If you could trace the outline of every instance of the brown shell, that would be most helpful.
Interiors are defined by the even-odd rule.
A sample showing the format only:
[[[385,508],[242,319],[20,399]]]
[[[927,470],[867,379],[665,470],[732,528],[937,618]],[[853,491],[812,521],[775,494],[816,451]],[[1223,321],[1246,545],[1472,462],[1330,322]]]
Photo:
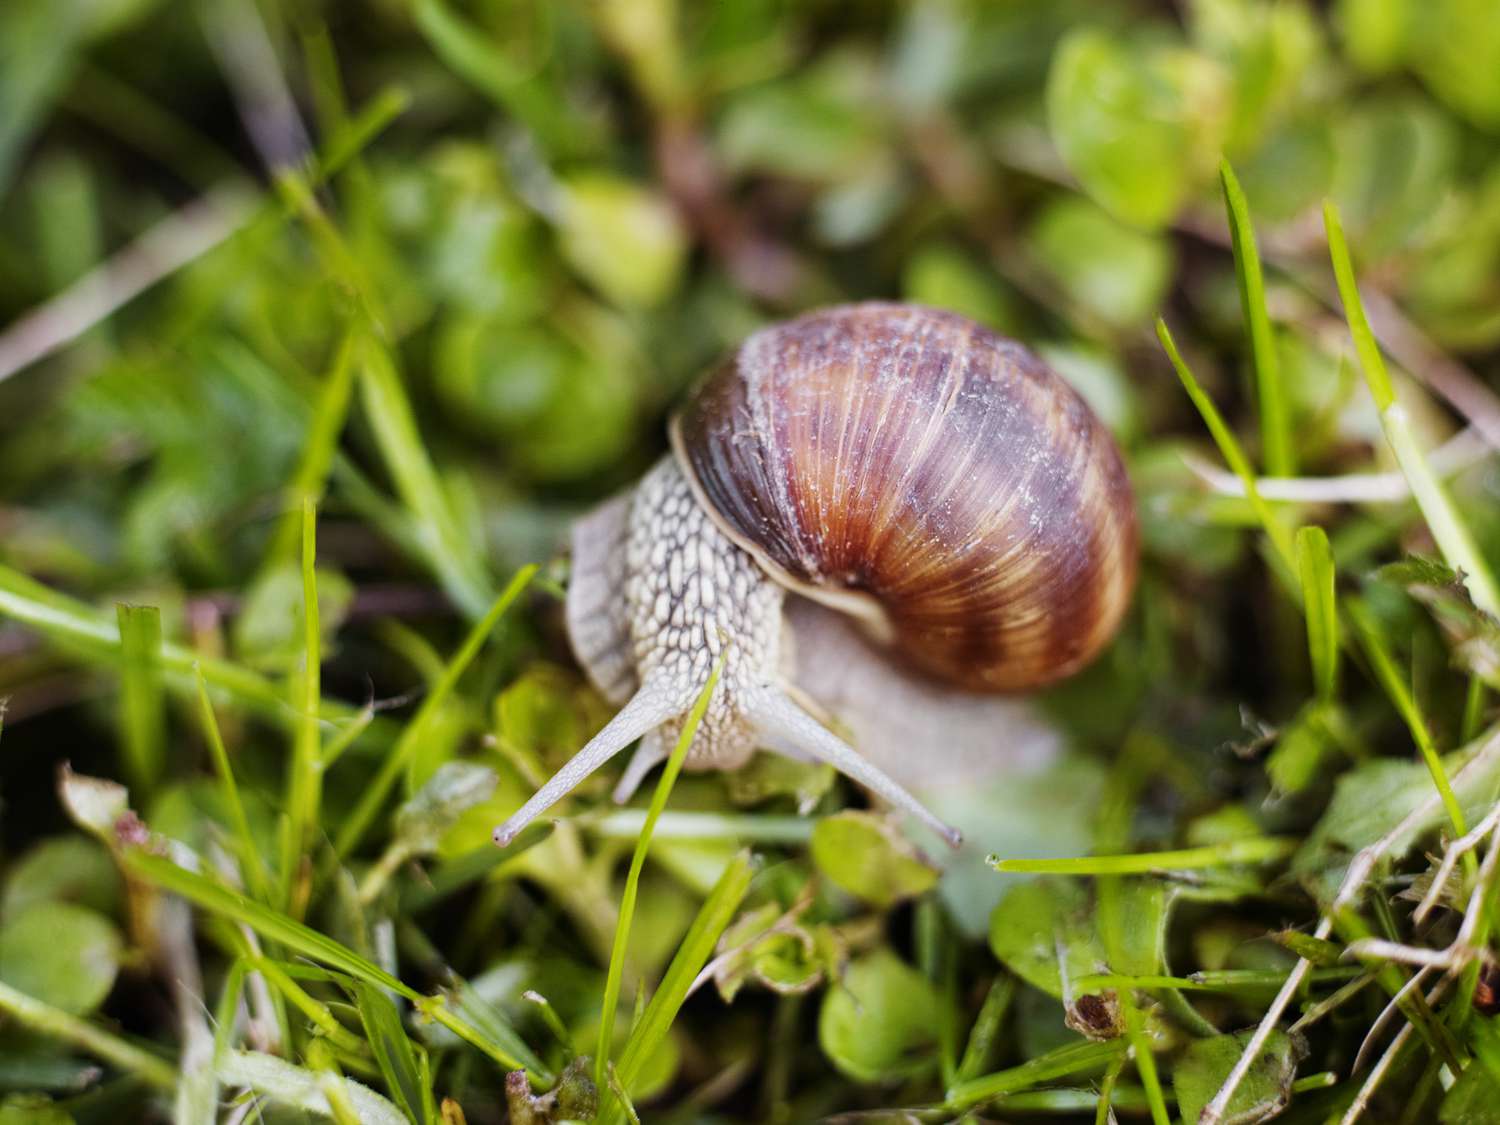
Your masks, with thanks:
[[[957,314],[904,304],[871,303],[828,308],[758,332],[701,384],[672,423],[673,445],[694,487],[723,530],[791,588],[859,613],[917,665],[950,682],[977,690],[1016,691],[1053,683],[1086,665],[1114,635],[1130,599],[1137,568],[1138,536],[1133,495],[1117,448],[1108,431],[1073,389],[1029,350]]]

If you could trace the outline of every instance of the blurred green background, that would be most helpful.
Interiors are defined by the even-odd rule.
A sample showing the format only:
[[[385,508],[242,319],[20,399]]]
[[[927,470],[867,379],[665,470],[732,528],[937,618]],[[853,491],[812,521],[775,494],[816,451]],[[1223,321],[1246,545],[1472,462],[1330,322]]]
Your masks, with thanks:
[[[1424,446],[1440,448],[1469,422],[1494,445],[1500,419],[1500,12],[1493,0],[828,2],[621,0],[3,0],[0,35],[0,597],[0,981],[172,1052],[182,1043],[138,895],[54,797],[57,765],[125,781],[150,828],[203,850],[233,834],[187,669],[195,656],[247,674],[214,698],[255,836],[288,892],[275,905],[430,988],[465,973],[539,1051],[549,1035],[522,990],[545,993],[586,1045],[614,927],[629,833],[551,840],[522,866],[458,876],[440,911],[402,899],[428,877],[402,860],[480,854],[486,829],[607,714],[574,672],[559,626],[560,550],[572,518],[637,477],[665,449],[665,413],[695,377],[757,326],[818,304],[881,296],[950,307],[1030,344],[1079,387],[1122,442],[1138,492],[1147,552],[1138,603],[1121,641],[1099,666],[1044,701],[1075,747],[1056,778],[981,795],[1022,854],[1077,854],[1099,845],[1095,808],[1123,746],[1140,785],[1117,850],[1307,832],[1352,760],[1411,748],[1373,681],[1350,677],[1346,728],[1309,714],[1303,626],[1258,554],[1251,507],[1205,483],[1210,446],[1152,331],[1159,313],[1268,475],[1321,477],[1391,468],[1327,265],[1321,203],[1340,206],[1368,307]],[[823,885],[805,924],[725,987],[753,984],[729,1009],[707,993],[690,1001],[661,1054],[650,1120],[806,1120],[839,1110],[938,1103],[954,1077],[951,1041],[1008,976],[977,936],[947,917],[923,881],[846,894]],[[1493,622],[1440,628],[1418,601],[1444,578],[1405,573],[1370,580],[1365,590],[1442,749],[1466,742],[1489,712],[1464,673],[1495,676]],[[529,561],[545,566],[454,691],[428,714],[394,784],[409,798],[456,760],[497,770],[500,790],[429,822],[356,812],[390,747],[510,574]],[[318,502],[317,598],[331,742],[369,699],[378,702],[288,852],[282,792],[290,709],[304,686],[302,499]],[[1,1019],[0,1092],[44,1090],[78,1120],[169,1119],[169,1100]],[[1260,883],[1172,924],[1176,967],[1285,971],[1293,958],[1263,935],[1309,912],[1290,884]],[[1247,338],[1218,178],[1221,157],[1239,173],[1259,238],[1293,444],[1261,449]],[[774,918],[836,861],[766,835],[810,785],[834,807],[829,778],[684,779],[672,804],[728,817],[756,798],[769,860],[754,900]],[[654,848],[632,946],[636,979],[655,982],[741,834]],[[1400,495],[1395,503],[1304,507],[1329,528],[1340,573],[1358,575],[1433,543]],[[1027,982],[970,1077],[1065,1045],[1064,1009],[992,932],[993,953]],[[411,1032],[472,1122],[504,1120],[500,1068],[430,1030]],[[1462,440],[1443,464],[1484,554],[1500,557],[1500,477]],[[294,868],[299,848],[323,857],[343,831],[350,884],[391,859],[367,896]],[[1304,1073],[1343,1069],[1378,1005],[1324,1038]],[[211,1006],[238,946],[213,924],[199,933]],[[74,994],[46,966],[70,940],[98,971]],[[1209,1012],[1222,1031],[1253,1024],[1268,997],[1262,988]],[[852,955],[869,1008],[826,984]],[[1095,1113],[1072,1093],[1009,1112]],[[981,919],[1007,884],[981,870],[974,882]],[[1262,755],[1281,729],[1300,738],[1270,776]],[[290,1033],[282,1054],[318,1069],[305,1029]],[[34,902],[84,913],[37,931]],[[1410,1120],[1436,1120],[1433,1078]],[[131,625],[115,603],[160,608]],[[181,657],[155,656],[157,627]],[[1146,1108],[1133,1085],[1121,1112]]]

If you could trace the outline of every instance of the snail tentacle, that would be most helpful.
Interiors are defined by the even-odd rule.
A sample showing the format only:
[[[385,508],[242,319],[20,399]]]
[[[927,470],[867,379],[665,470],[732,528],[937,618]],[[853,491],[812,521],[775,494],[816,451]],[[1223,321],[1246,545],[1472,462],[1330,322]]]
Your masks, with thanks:
[[[612,794],[614,804],[622,805],[629,801],[648,773],[658,764],[666,760],[671,752],[659,730],[654,730],[644,736]]]
[[[787,756],[806,757],[832,765],[836,770],[867,788],[893,806],[911,814],[955,848],[962,844],[962,834],[938,818],[904,787],[864,757],[780,691],[767,689],[746,700],[746,711],[765,741]]]
[[[507,846],[519,832],[575,788],[592,773],[632,743],[666,722],[683,714],[691,704],[691,698],[684,701],[681,692],[648,681],[600,731],[532,796],[519,810],[493,831],[493,841],[500,846]]]

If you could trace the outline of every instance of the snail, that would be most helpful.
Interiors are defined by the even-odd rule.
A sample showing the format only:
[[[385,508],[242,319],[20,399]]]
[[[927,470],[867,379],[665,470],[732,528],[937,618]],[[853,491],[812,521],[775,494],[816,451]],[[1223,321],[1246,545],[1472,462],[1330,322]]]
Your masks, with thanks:
[[[1113,437],[1075,391],[1032,352],[957,314],[914,305],[872,302],[828,308],[758,331],[696,388],[670,423],[671,450],[635,487],[576,523],[566,617],[570,641],[589,678],[619,709],[615,717],[493,834],[501,846],[618,752],[641,740],[613,795],[622,803],[673,746],[690,709],[722,659],[721,677],[684,760],[684,769],[735,769],[761,748],[799,759],[826,762],[957,846],[962,840],[891,775],[828,728],[820,701],[794,682],[796,630],[838,628],[841,614],[877,646],[871,659],[923,685],[911,695],[932,713],[979,693],[1022,693],[1060,680],[1088,664],[1116,633],[1133,591],[1139,544],[1132,492]],[[943,755],[944,731],[933,728],[930,743],[887,748],[886,755]],[[967,743],[1003,741],[1006,732],[974,721],[971,707]]]

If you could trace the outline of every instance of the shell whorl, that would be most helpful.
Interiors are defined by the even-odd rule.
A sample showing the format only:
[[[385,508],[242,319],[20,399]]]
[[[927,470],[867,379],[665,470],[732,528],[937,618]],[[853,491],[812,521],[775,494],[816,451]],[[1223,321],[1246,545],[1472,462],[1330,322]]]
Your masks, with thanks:
[[[699,387],[672,422],[673,447],[694,489],[721,529],[789,587],[859,613],[914,663],[947,681],[978,690],[1015,692],[1064,678],[1090,661],[1116,632],[1134,586],[1138,546],[1134,501],[1118,450],[1107,430],[1073,389],[1029,350],[955,314],[903,304],[871,303],[830,308],[757,332]]]

